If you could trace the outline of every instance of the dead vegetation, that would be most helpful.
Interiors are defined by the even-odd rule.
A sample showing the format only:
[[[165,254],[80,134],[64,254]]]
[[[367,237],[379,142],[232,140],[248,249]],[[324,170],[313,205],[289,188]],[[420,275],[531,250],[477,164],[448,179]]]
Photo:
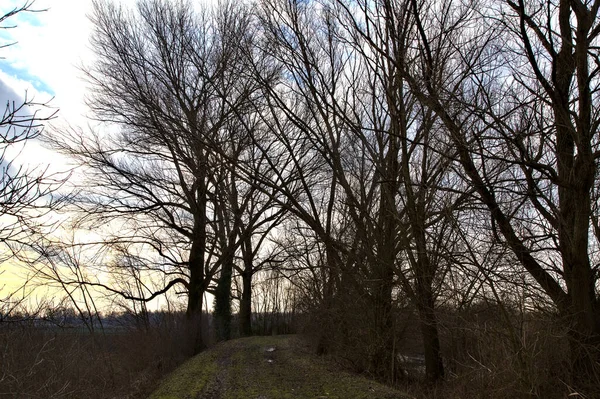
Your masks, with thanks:
[[[155,387],[158,380],[185,360],[189,354],[182,331],[177,327],[178,323],[158,325],[148,330],[132,328],[112,328],[92,334],[81,328],[40,327],[34,321],[26,322],[0,322],[0,396],[10,398],[145,398]],[[173,322],[182,316],[173,314]]]

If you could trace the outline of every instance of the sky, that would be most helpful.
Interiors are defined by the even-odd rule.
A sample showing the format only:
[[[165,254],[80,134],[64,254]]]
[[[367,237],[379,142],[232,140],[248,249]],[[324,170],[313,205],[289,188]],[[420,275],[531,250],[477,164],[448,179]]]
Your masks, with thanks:
[[[52,109],[46,112],[58,111],[57,116],[51,123],[56,126],[86,127],[89,122],[85,116],[90,114],[84,103],[85,87],[79,66],[92,64],[94,58],[89,48],[89,35],[92,28],[87,16],[92,10],[92,0],[35,0],[31,10],[47,10],[42,12],[22,12],[3,22],[1,26],[10,26],[10,29],[0,29],[0,46],[15,43],[8,47],[0,48],[0,105],[3,111],[7,101],[14,101],[18,104],[25,96],[38,102],[50,102]],[[25,147],[14,147],[6,154],[8,159],[26,168],[50,165],[53,171],[63,170],[68,167],[65,158],[43,147],[39,141],[28,142]],[[4,264],[0,266],[0,294],[20,285],[24,274],[10,265]],[[16,8],[20,8],[28,0],[0,0],[0,17]],[[122,0],[126,4],[134,4],[134,0]]]
[[[84,104],[85,87],[79,67],[93,62],[93,56],[89,48],[88,39],[91,28],[87,15],[91,13],[91,0],[36,0],[31,8],[46,11],[34,13],[20,13],[5,22],[3,26],[16,26],[13,28],[0,30],[0,44],[16,43],[12,46],[0,49],[0,79],[3,89],[6,85],[11,88],[13,93],[0,89],[0,100],[4,104],[8,96],[16,94],[23,96],[27,90],[28,96],[35,95],[37,101],[47,101],[52,98],[51,105],[59,109],[58,117],[60,122],[66,122],[73,125],[81,125],[86,123],[85,116],[88,112]],[[0,15],[23,5],[26,0],[1,0]],[[135,3],[131,0],[124,3]]]
[[[30,10],[40,10],[40,12],[21,12],[4,21],[1,26],[10,28],[0,30],[0,45],[13,44],[0,49],[0,106],[4,107],[7,101],[19,103],[25,96],[39,103],[49,103],[50,108],[42,108],[39,115],[49,115],[57,110],[56,116],[51,123],[56,126],[84,127],[89,123],[86,117],[90,115],[84,101],[85,88],[80,67],[92,63],[94,58],[89,48],[89,36],[92,25],[86,16],[92,12],[92,0],[34,0]],[[7,153],[7,159],[13,161],[13,165],[22,166],[29,169],[50,167],[50,171],[62,171],[68,168],[68,162],[61,156],[45,148],[38,140],[30,141],[23,146],[12,146]],[[14,9],[22,7],[27,0],[0,0],[0,16]]]
[[[52,108],[49,112],[58,111],[52,122],[52,127],[63,127],[68,126],[85,129],[89,125],[97,125],[88,119],[90,113],[85,104],[86,85],[80,68],[85,65],[93,65],[94,57],[89,45],[89,36],[93,27],[88,18],[92,11],[92,0],[35,0],[31,10],[46,10],[42,12],[22,12],[3,22],[0,26],[10,26],[10,29],[0,29],[0,46],[15,43],[7,47],[0,48],[0,106],[4,107],[7,101],[21,102],[27,92],[28,99],[34,98],[36,102],[44,103],[49,101]],[[30,168],[50,166],[50,171],[60,171],[68,168],[68,161],[58,154],[46,148],[39,141],[27,142],[25,148],[14,148],[6,155],[11,161],[14,157],[14,165]],[[5,293],[20,285],[24,275],[17,266],[10,264],[0,264],[0,297]],[[0,0],[0,16],[24,5],[28,0]],[[111,0],[132,8],[137,0]]]

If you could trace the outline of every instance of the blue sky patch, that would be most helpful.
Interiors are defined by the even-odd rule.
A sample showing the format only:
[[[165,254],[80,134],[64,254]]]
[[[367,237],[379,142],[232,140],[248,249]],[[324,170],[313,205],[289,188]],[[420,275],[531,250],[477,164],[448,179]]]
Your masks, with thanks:
[[[54,96],[55,94],[54,90],[46,83],[26,70],[25,69],[17,68],[12,65],[6,60],[0,60],[0,69],[7,74],[29,83],[39,92],[44,92]]]
[[[41,7],[36,7],[36,4],[33,4],[29,9],[33,11],[26,11],[20,12],[4,21],[5,22],[1,25],[10,27],[17,26],[23,24],[29,24],[30,26],[39,27],[43,25],[40,16],[41,12],[31,12],[37,10],[41,10]],[[3,5],[0,9],[0,15],[5,15],[5,14],[21,7],[27,3],[23,1],[10,1],[3,0]]]
[[[27,24],[34,27],[39,27],[43,26],[42,19],[41,21],[40,14],[42,13],[36,12],[22,12],[18,14],[17,13],[16,25]]]

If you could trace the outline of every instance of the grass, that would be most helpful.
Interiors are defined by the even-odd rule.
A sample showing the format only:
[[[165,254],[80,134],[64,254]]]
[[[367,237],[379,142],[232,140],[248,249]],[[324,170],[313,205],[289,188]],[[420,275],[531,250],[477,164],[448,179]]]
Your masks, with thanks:
[[[170,399],[189,398],[197,398],[199,394],[208,390],[217,373],[218,369],[215,354],[211,352],[206,352],[187,361],[174,372],[161,384],[159,388],[150,398]]]
[[[0,323],[0,398],[43,398],[66,399],[75,398],[98,399],[118,398],[127,399],[146,398],[158,385],[159,379],[183,363],[187,352],[176,329],[156,328],[150,331],[142,331],[125,329],[106,334],[99,333],[94,335],[77,329],[48,329],[26,324]]]
[[[305,398],[316,399],[356,399],[371,398],[392,399],[409,397],[391,388],[360,376],[341,371],[326,361],[311,354],[302,341],[294,336],[275,336],[273,337],[253,337],[239,339],[220,344],[188,361],[166,378],[157,390],[151,395],[151,399],[217,398],[222,399],[301,399]],[[272,352],[268,352],[267,348],[277,348]]]

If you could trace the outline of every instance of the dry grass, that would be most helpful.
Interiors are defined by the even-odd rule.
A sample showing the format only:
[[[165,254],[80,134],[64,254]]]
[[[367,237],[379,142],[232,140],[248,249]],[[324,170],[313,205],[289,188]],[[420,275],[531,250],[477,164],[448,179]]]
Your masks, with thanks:
[[[510,322],[506,320],[506,312],[503,316],[498,308],[484,306],[460,313],[447,310],[440,312],[440,331],[443,354],[446,370],[446,380],[433,386],[414,381],[406,387],[417,397],[458,399],[463,398],[542,398],[546,399],[563,398],[574,393],[569,375],[569,351],[565,330],[553,315],[545,313],[521,313],[515,310],[510,310]],[[596,398],[600,396],[600,386],[591,386],[580,396],[574,395],[570,397]]]
[[[36,327],[31,323],[0,323],[0,397],[17,398],[145,398],[156,388],[161,378],[185,361],[190,353],[182,326],[182,315],[172,315],[171,321],[145,329],[123,329],[90,334],[81,330]],[[574,393],[568,372],[570,362],[565,330],[552,314],[510,312],[510,323],[494,306],[474,308],[459,313],[448,309],[439,312],[440,334],[446,371],[446,380],[432,386],[423,382],[418,370],[402,364],[405,375],[398,384],[400,391],[416,398],[530,398],[559,399]],[[366,326],[358,320],[348,319],[345,325],[355,329],[345,341],[340,340],[341,330],[330,335],[336,339],[328,356],[328,364],[335,364],[334,369],[368,372],[360,367],[368,353],[369,343],[361,339]],[[242,368],[235,373],[228,393],[229,397],[240,397],[259,388],[246,387],[247,380],[243,373],[268,366],[257,354],[265,344],[257,338],[245,341],[245,347],[227,361],[236,361],[238,355],[244,357],[237,363],[254,365],[247,370]],[[396,330],[399,354],[417,355],[421,349],[417,319],[407,310],[397,316]],[[262,382],[276,385],[286,381],[286,371],[294,372],[296,366],[281,370]],[[591,383],[584,395],[569,397],[600,398],[600,387]],[[317,326],[310,317],[305,317],[306,331],[317,331]],[[197,381],[209,381],[212,377],[201,378],[204,374],[191,370]],[[300,392],[301,385],[290,386],[287,396]],[[307,394],[313,394],[309,384],[319,379],[310,377]],[[222,348],[234,348],[234,343],[216,346]],[[291,373],[288,381],[298,381]],[[287,361],[285,356],[279,359],[283,365]],[[211,374],[217,369],[202,369]],[[304,352],[297,359],[309,356]],[[281,356],[292,351],[280,351]]]
[[[158,326],[148,331],[129,329],[91,334],[81,330],[36,327],[29,323],[1,323],[0,328],[0,397],[20,398],[145,398],[155,387],[159,379],[184,361],[188,353],[182,333],[176,327]]]
[[[576,393],[570,374],[571,362],[566,328],[552,311],[523,312],[517,308],[490,302],[478,304],[460,312],[453,309],[437,309],[441,346],[446,375],[444,381],[434,384],[424,382],[424,361],[418,365],[413,359],[422,358],[423,349],[420,334],[418,317],[408,308],[397,310],[394,326],[401,377],[397,383],[400,388],[414,397],[431,399],[494,398],[532,398],[555,399],[568,397],[589,398],[600,398],[600,385],[592,381]],[[374,339],[369,334],[369,324],[359,317],[350,317],[340,317],[348,329],[338,329],[330,336],[335,338],[329,347],[329,354],[336,359],[341,367],[368,374],[375,379],[379,376],[370,372],[366,366]],[[314,344],[319,338],[319,325],[326,325],[318,315],[309,320],[304,329]]]

